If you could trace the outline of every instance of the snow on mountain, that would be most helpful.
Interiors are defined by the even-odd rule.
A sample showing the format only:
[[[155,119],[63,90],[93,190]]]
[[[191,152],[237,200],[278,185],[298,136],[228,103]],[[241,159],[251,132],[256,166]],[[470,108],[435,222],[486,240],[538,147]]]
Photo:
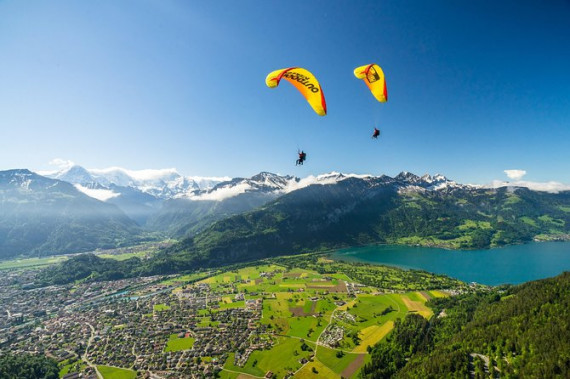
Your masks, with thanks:
[[[202,190],[206,190],[210,189],[214,187],[218,184],[224,182],[229,181],[233,178],[229,177],[204,177],[194,176],[190,176],[187,178],[191,180]]]
[[[370,175],[348,174],[344,174],[337,172],[330,172],[332,173],[323,174],[316,176],[309,176],[302,179],[297,179],[294,181],[290,181],[284,189],[284,192],[287,193],[303,188],[307,187],[311,185],[323,185],[334,184],[340,181],[350,178],[369,179],[373,177]]]
[[[44,173],[44,176],[54,179],[56,179],[73,184],[77,190],[91,197],[102,201],[106,201],[112,198],[120,196],[120,193],[115,192],[104,185],[98,182],[94,176],[81,166],[74,165],[63,170],[50,173]]]
[[[297,178],[290,176],[282,176],[266,172],[262,172],[250,178],[235,178],[218,184],[211,189],[206,191],[201,191],[190,194],[188,198],[192,200],[203,201],[220,201],[249,192],[257,192],[277,194],[283,192],[291,182],[299,181]]]
[[[158,170],[154,169],[138,170],[129,170],[117,167],[102,169],[93,169],[89,170],[98,182],[106,186],[114,185],[124,187],[133,187],[138,189],[142,192],[150,194],[159,198],[172,198],[178,194],[199,189],[198,185],[193,181],[183,177],[173,169],[164,169]]]
[[[250,178],[237,178],[224,182],[218,184],[210,190],[195,192],[186,197],[192,200],[203,201],[220,201],[249,192],[260,192],[277,195],[287,193],[313,185],[323,185],[334,184],[340,181],[350,178],[369,179],[370,175],[345,174],[333,172],[316,176],[309,176],[302,179],[291,176],[283,176],[266,172],[262,172]]]
[[[0,172],[0,188],[5,185],[8,185],[21,188],[27,190],[29,189],[32,182],[33,173],[25,169],[20,170],[19,169],[15,170],[11,170],[5,171]]]
[[[60,180],[75,184],[79,184],[83,186],[93,187],[93,184],[97,182],[94,178],[87,170],[80,166],[75,165],[67,169],[56,172],[50,175],[50,174],[44,175],[51,178]]]
[[[426,174],[421,177],[406,171],[400,173],[393,178],[386,176],[375,177],[371,175],[351,174],[346,174],[335,172],[301,178],[279,175],[267,172],[262,172],[249,178],[209,177],[182,176],[174,169],[158,169],[130,170],[118,167],[114,167],[103,169],[88,169],[75,165],[56,172],[43,174],[51,178],[70,182],[80,191],[99,200],[106,201],[120,197],[125,192],[123,188],[131,188],[159,199],[174,199],[179,198],[197,201],[222,201],[243,194],[252,192],[276,195],[288,193],[313,185],[330,185],[347,179],[353,178],[381,183],[394,183],[401,192],[443,190],[455,188],[465,188],[470,186],[460,185],[440,174],[432,175]]]
[[[114,167],[103,169],[86,169],[80,166],[75,165],[59,171],[41,173],[49,178],[58,179],[72,183],[80,190],[88,195],[104,201],[114,197],[120,196],[120,187],[134,188],[142,192],[160,199],[166,199],[184,196],[188,196],[197,191],[209,189],[228,178],[206,177],[185,177],[181,175],[174,169],[159,169],[129,170],[118,167]]]
[[[394,180],[401,183],[398,184],[400,192],[427,191],[439,191],[458,188],[470,188],[473,186],[459,184],[454,181],[450,180],[441,174],[437,174],[433,176],[426,174],[420,177],[414,174],[404,171],[397,175]]]
[[[67,186],[68,184],[61,181],[53,180],[39,175],[26,169],[12,169],[14,170],[0,171],[0,189],[5,188],[19,188],[23,190],[31,192],[39,190],[46,190],[55,188],[59,186]]]

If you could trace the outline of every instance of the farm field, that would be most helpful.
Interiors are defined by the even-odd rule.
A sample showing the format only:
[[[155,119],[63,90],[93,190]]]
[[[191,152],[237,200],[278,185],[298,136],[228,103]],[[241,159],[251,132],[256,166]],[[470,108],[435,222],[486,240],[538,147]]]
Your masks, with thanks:
[[[67,255],[56,255],[44,257],[22,258],[14,258],[7,260],[0,261],[0,271],[5,270],[12,270],[33,269],[42,268],[64,262],[65,261],[77,254],[69,254]],[[160,243],[150,243],[138,246],[126,248],[119,248],[92,252],[96,255],[102,258],[108,258],[120,261],[134,257],[143,258],[147,257],[155,253],[158,247],[171,245],[172,241],[164,241]]]
[[[100,372],[104,379],[132,379],[136,378],[136,373],[131,370],[114,367],[100,365],[96,368]]]
[[[90,321],[100,338],[91,339],[90,358],[100,366],[104,378],[132,377],[134,373],[171,373],[176,377],[191,377],[192,373],[214,374],[221,378],[342,378],[357,378],[361,370],[370,360],[370,348],[383,341],[392,331],[399,321],[409,314],[418,314],[426,318],[432,317],[434,312],[425,304],[431,299],[446,296],[453,290],[464,290],[463,284],[447,277],[431,275],[424,272],[400,271],[391,268],[340,262],[322,258],[317,255],[271,258],[248,266],[244,264],[175,276],[164,276],[137,287],[135,292],[124,291],[124,297],[108,296],[100,316]],[[66,372],[78,371],[81,360],[72,359],[59,367]]]
[[[197,282],[196,285],[208,285],[211,291],[220,294],[218,307],[201,313],[204,317],[199,326],[212,325],[207,315],[227,309],[247,307],[247,303],[258,299],[262,301],[259,323],[266,326],[268,340],[272,340],[272,348],[263,350],[254,350],[243,365],[235,365],[235,354],[230,353],[219,377],[225,378],[250,377],[263,377],[270,371],[279,378],[293,373],[295,378],[316,377],[355,377],[359,370],[369,358],[367,348],[381,341],[393,329],[395,320],[403,318],[408,312],[416,312],[429,319],[433,313],[424,305],[428,298],[446,295],[442,292],[435,292],[431,295],[415,292],[383,293],[376,288],[353,282],[345,273],[323,274],[313,270],[271,264],[244,268],[223,272]]]
[[[68,259],[68,256],[59,255],[61,256],[55,256],[40,258],[21,258],[8,260],[4,261],[0,261],[0,270],[15,270],[22,269],[39,268],[60,263]]]

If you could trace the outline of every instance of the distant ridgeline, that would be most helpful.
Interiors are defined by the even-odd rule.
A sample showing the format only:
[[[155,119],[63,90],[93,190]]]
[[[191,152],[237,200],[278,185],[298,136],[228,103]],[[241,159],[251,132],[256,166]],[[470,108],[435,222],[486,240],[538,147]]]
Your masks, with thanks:
[[[384,341],[371,348],[371,362],[364,367],[361,373],[362,378],[438,378],[442,377],[459,378],[471,377],[486,378],[492,373],[494,377],[529,378],[570,378],[570,329],[567,324],[570,319],[570,273],[566,272],[558,277],[532,282],[506,289],[496,288],[487,294],[478,293],[430,300],[426,305],[433,309],[436,316],[429,321],[418,315],[410,314],[403,321],[397,320],[393,333]]]
[[[421,188],[403,190],[397,184],[350,178],[332,185],[312,186],[285,195],[259,209],[233,216],[217,222],[195,236],[184,240],[161,253],[156,258],[165,270],[168,261],[176,268],[214,266],[234,262],[248,261],[265,257],[379,243],[398,244],[415,244],[460,249],[483,248],[528,242],[534,239],[567,239],[570,231],[570,192],[555,194],[531,191],[523,188],[514,189],[506,188],[497,189],[453,188],[437,191],[428,191]]]
[[[550,193],[532,191],[525,188],[484,189],[458,185],[433,186],[418,177],[407,177],[345,178],[331,184],[313,185],[285,194],[254,210],[238,214],[215,222],[199,233],[155,254],[151,259],[143,261],[136,259],[112,265],[112,277],[153,274],[166,274],[256,260],[269,257],[380,243],[393,244],[409,244],[460,249],[485,248],[541,240],[562,240],[570,238],[570,192]]]

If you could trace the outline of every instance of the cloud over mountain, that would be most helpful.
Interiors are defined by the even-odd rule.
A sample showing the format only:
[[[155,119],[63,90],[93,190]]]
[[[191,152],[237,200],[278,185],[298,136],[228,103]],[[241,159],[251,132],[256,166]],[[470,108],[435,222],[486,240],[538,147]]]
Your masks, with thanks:
[[[514,180],[518,180],[522,179],[522,177],[526,175],[527,172],[525,170],[515,169],[511,169],[507,170],[504,170],[504,171],[509,178]]]
[[[520,181],[508,182],[500,180],[494,180],[490,186],[492,188],[509,187],[523,187],[527,188],[531,190],[544,192],[557,193],[564,191],[570,191],[570,185],[554,181],[544,182]]]

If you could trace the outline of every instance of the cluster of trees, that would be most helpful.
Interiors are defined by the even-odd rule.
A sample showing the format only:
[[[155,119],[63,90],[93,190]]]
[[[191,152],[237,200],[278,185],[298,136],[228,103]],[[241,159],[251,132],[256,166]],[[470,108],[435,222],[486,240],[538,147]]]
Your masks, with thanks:
[[[118,280],[127,277],[137,276],[137,271],[144,269],[141,264],[141,260],[137,258],[133,258],[123,261],[119,261],[112,259],[103,259],[93,254],[89,253],[79,255],[71,258],[58,265],[46,269],[39,274],[38,279],[40,285],[63,284],[71,283],[80,280],[104,281],[111,280]]]
[[[0,378],[11,379],[19,379],[23,378],[32,379],[38,378],[47,379],[57,379],[59,376],[59,370],[57,366],[57,362],[44,356],[25,354],[20,354],[16,355],[9,353],[0,353]]]
[[[528,283],[515,287],[497,288],[490,292],[463,295],[444,299],[433,299],[429,304],[437,316],[444,308],[446,317],[435,317],[429,322],[417,315],[408,315],[402,322],[396,322],[394,331],[388,338],[371,349],[371,362],[362,369],[362,378],[413,377],[433,378],[446,377],[485,377],[494,372],[504,377],[521,377],[561,378],[570,376],[570,330],[567,325],[570,318],[570,272],[557,277]],[[488,366],[484,369],[485,364],[481,356],[488,359]]]
[[[350,278],[359,283],[378,288],[390,288],[404,290],[445,289],[454,288],[454,289],[466,286],[463,282],[445,275],[430,273],[426,271],[418,270],[403,270],[395,267],[357,262],[346,262],[338,261],[318,262],[322,254],[301,255],[272,258],[271,262],[284,266],[290,269],[297,267],[315,271],[324,275],[329,274],[344,273]]]

